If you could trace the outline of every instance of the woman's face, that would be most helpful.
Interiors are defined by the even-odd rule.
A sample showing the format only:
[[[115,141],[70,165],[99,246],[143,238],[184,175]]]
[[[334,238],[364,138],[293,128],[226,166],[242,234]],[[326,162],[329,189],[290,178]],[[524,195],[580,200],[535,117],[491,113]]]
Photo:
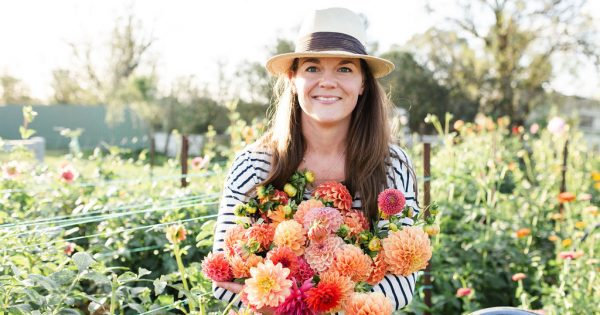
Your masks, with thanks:
[[[298,95],[298,99],[304,115],[318,123],[333,124],[350,120],[352,112],[356,106],[358,98],[363,92],[363,76],[359,59],[331,58],[300,58],[298,68],[292,79]]]

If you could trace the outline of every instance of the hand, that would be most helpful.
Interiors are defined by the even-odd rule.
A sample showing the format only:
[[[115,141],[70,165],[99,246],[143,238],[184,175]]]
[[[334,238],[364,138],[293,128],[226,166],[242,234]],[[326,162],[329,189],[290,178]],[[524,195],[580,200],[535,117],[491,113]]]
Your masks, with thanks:
[[[215,284],[219,287],[223,288],[232,292],[236,294],[238,294],[242,291],[243,287],[243,285],[239,283],[231,282],[221,282],[215,281]]]

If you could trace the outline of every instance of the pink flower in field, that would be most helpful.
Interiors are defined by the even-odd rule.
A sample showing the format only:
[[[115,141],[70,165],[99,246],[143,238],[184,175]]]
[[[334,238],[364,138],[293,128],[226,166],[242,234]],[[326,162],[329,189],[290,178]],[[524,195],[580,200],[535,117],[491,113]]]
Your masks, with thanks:
[[[193,168],[194,169],[198,170],[206,167],[210,161],[210,158],[207,156],[203,156],[205,157],[197,157],[193,158],[191,163]]]
[[[523,273],[517,273],[512,276],[512,280],[516,282],[527,278],[527,276]]]
[[[269,259],[263,263],[259,263],[256,267],[250,269],[251,278],[247,279],[245,289],[248,295],[247,297],[250,305],[259,309],[265,306],[277,307],[291,294],[292,281],[287,278],[291,270],[285,268],[280,264],[274,265]]]
[[[66,164],[61,167],[60,172],[60,180],[64,182],[69,183],[73,182],[78,176],[78,174],[76,170],[73,166],[69,164]]]
[[[564,119],[559,117],[553,117],[548,123],[547,129],[553,134],[558,135],[563,133],[566,129],[566,123]]]
[[[536,134],[539,130],[539,124],[535,123],[530,126],[530,133],[532,134]]]
[[[227,282],[233,280],[233,275],[229,264],[225,257],[225,253],[221,252],[215,253],[210,253],[206,256],[202,262],[202,271],[205,276],[210,279],[214,281],[223,281]]]
[[[576,259],[584,255],[583,251],[562,251],[564,252],[560,252],[558,255],[559,258],[565,260],[569,259],[572,260]]]
[[[472,289],[470,288],[459,288],[456,292],[456,297],[465,297],[471,295],[472,291]]]
[[[403,209],[406,203],[405,195],[400,191],[396,189],[391,189],[391,188],[383,191],[379,194],[378,199],[378,206],[381,211],[388,216],[394,215],[400,213]]]
[[[307,280],[302,282],[304,283],[299,288],[294,280],[291,293],[286,299],[276,310],[276,315],[316,315],[315,311],[311,310],[306,302],[306,292],[314,287],[311,280]]]
[[[21,168],[18,162],[14,161],[10,161],[2,166],[3,173],[5,178],[12,179],[16,178],[21,172]]]
[[[67,242],[65,245],[64,252],[65,254],[70,256],[74,251],[76,244],[71,242]]]

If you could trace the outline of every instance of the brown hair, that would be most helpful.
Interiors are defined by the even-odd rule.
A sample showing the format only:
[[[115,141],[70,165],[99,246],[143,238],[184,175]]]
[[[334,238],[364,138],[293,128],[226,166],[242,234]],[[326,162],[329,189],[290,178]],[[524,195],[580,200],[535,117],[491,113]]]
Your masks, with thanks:
[[[353,196],[360,192],[362,209],[372,226],[378,219],[377,195],[386,187],[386,161],[389,161],[391,137],[388,119],[390,103],[382,88],[373,76],[366,62],[361,59],[360,63],[363,76],[364,90],[362,95],[358,98],[357,105],[352,113],[346,149],[345,184]],[[281,189],[297,169],[301,162],[306,150],[306,144],[301,129],[301,109],[297,95],[293,89],[291,80],[288,76],[282,75],[278,79],[274,89],[275,99],[271,122],[269,131],[260,139],[262,145],[272,152],[272,167],[268,176],[260,185],[273,184],[276,188]],[[295,59],[290,69],[290,73],[296,73],[299,59]],[[402,161],[401,157],[394,157]]]

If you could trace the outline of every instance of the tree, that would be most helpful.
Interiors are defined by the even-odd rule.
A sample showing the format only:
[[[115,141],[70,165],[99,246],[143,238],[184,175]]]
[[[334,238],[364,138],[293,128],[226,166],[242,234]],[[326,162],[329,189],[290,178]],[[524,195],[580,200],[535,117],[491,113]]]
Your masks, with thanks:
[[[19,79],[15,77],[8,74],[0,75],[0,104],[30,104],[35,101],[30,95],[29,88]]]
[[[450,32],[444,32],[434,29],[429,31],[429,36],[444,36],[455,33],[456,43],[470,47],[462,51],[466,54],[479,53],[466,57],[479,59],[473,66],[484,66],[483,71],[476,73],[479,78],[479,90],[481,94],[478,98],[480,110],[495,117],[508,115],[518,124],[523,122],[532,108],[538,104],[545,91],[544,86],[551,80],[555,70],[553,66],[559,57],[575,66],[577,61],[583,57],[594,62],[600,68],[600,46],[597,31],[589,31],[594,29],[591,17],[582,11],[586,0],[534,0],[530,1],[516,0],[483,0],[477,1],[455,0],[461,10],[459,16],[448,17]],[[439,51],[437,60],[432,60],[433,69],[437,76],[443,76],[445,70],[443,54]],[[430,54],[439,47],[436,43],[445,41],[440,37],[422,44]],[[464,95],[469,95],[469,90],[463,90]],[[464,88],[464,84],[455,84]],[[453,62],[460,61],[460,57]]]

